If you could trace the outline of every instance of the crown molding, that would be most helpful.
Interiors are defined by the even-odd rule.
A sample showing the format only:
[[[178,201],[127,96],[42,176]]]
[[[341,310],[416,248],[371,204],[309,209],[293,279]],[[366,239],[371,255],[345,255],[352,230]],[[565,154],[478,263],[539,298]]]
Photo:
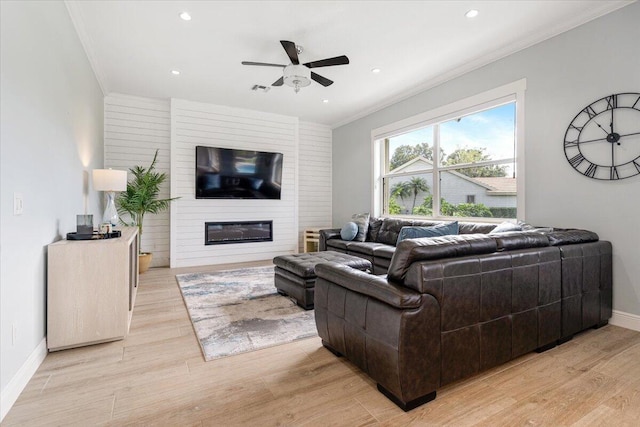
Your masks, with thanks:
[[[587,10],[571,19],[563,21],[554,26],[546,27],[543,32],[538,32],[530,34],[516,42],[499,49],[487,55],[483,55],[467,62],[463,65],[434,77],[410,89],[383,99],[373,107],[366,109],[348,118],[330,125],[333,130],[405,100],[423,92],[501,59],[573,29],[637,1],[638,0],[617,0],[619,1],[602,2],[597,7]]]

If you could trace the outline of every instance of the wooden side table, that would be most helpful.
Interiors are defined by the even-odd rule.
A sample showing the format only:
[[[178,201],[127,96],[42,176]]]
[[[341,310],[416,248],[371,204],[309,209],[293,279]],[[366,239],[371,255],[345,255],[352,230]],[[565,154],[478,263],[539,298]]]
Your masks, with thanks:
[[[319,249],[319,231],[322,227],[314,227],[310,228],[306,228],[304,231],[303,248],[304,253],[311,252],[317,252]]]

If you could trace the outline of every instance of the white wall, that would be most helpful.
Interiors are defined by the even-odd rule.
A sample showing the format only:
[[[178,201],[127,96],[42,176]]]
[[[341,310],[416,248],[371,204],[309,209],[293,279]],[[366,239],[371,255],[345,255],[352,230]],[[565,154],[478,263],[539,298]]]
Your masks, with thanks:
[[[102,211],[97,193],[92,190],[89,180],[90,170],[103,167],[103,113],[102,94],[63,2],[6,2],[0,4],[1,51],[0,210],[1,217],[0,256],[0,321],[1,325],[0,354],[1,413],[3,417],[46,354],[44,342],[46,331],[46,247],[76,228],[76,214],[93,213],[95,221]],[[24,213],[20,216],[13,216],[13,192],[21,193],[24,200]],[[12,336],[15,328],[15,342]]]
[[[369,210],[371,205],[372,153],[371,130],[523,78],[527,79],[525,112],[526,220],[533,224],[591,229],[603,239],[612,241],[614,250],[614,309],[640,316],[640,268],[639,255],[640,229],[637,225],[640,209],[640,176],[616,182],[597,181],[580,175],[568,164],[563,151],[563,139],[567,127],[577,112],[593,101],[609,94],[621,92],[640,92],[640,57],[638,47],[640,36],[640,3],[634,3],[610,14],[445,83],[334,130],[333,139],[333,224],[342,225],[353,213]]]
[[[277,255],[295,252],[297,248],[298,220],[297,183],[298,135],[298,118],[209,104],[171,99],[171,196],[181,198],[173,202],[171,213],[171,267],[178,267],[270,259]],[[278,152],[283,154],[282,191],[280,200],[214,199],[195,199],[195,148],[199,145],[216,147]],[[273,241],[205,246],[204,241],[204,223],[208,221],[228,221],[233,220],[245,221],[260,220],[273,220]]]
[[[302,252],[304,229],[316,227],[330,228],[331,224],[332,206],[332,160],[331,156],[332,150],[332,132],[328,126],[306,122],[299,122],[299,131],[298,180],[299,199],[299,247]]]
[[[104,98],[104,145],[105,167],[127,171],[137,165],[148,167],[153,159],[154,154],[158,149],[158,157],[155,171],[168,174],[168,178],[161,188],[160,198],[169,198],[170,192],[170,138],[171,134],[170,101],[138,97],[112,93]],[[170,212],[166,211],[155,215],[147,214],[144,219],[141,247],[142,251],[153,253],[152,267],[169,266],[169,248]],[[132,178],[129,172],[128,179]]]

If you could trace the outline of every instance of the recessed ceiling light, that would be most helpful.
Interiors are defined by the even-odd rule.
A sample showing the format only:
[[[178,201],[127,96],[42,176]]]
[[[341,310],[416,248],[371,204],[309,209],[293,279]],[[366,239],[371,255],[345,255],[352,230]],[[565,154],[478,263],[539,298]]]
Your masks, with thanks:
[[[469,18],[473,18],[479,15],[479,11],[475,9],[471,9],[465,13],[465,17]]]
[[[329,103],[329,100],[328,99],[324,99],[322,102],[326,104],[327,103]]]
[[[178,70],[171,70],[171,72],[172,74],[178,76],[176,75],[180,75],[180,71]]]
[[[381,69],[379,68],[375,68],[371,69],[371,72],[375,74],[376,74],[381,72]]]
[[[185,21],[190,21],[192,19],[191,15],[187,12],[186,11],[179,14],[180,18]]]

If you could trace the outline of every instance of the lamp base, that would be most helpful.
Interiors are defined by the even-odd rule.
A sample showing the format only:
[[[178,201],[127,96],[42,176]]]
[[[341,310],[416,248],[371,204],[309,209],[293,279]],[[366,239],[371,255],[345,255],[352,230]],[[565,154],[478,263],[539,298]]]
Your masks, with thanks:
[[[107,192],[107,204],[103,216],[103,220],[102,218],[103,223],[109,223],[113,226],[117,226],[119,222],[119,218],[115,204],[115,192],[109,191],[111,192]]]

